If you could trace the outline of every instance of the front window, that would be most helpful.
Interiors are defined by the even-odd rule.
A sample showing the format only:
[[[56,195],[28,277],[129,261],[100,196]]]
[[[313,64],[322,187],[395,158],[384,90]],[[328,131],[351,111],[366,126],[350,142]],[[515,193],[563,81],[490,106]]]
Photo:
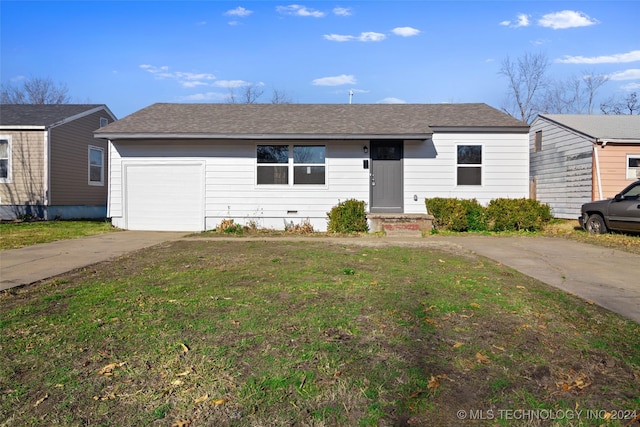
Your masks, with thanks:
[[[627,179],[635,180],[636,179],[640,179],[640,155],[627,155]]]
[[[5,183],[11,183],[11,136],[0,136],[0,182]]]
[[[300,185],[324,185],[326,181],[326,165],[325,146],[297,145],[257,145],[257,185],[264,185]]]
[[[104,152],[102,148],[97,147],[89,146],[88,154],[89,168],[89,174],[88,172],[89,180],[89,185],[98,185],[96,186],[104,185]]]
[[[537,131],[535,132],[534,143],[534,152],[538,152],[542,151],[542,131]]]
[[[482,185],[482,145],[457,145],[457,185]]]

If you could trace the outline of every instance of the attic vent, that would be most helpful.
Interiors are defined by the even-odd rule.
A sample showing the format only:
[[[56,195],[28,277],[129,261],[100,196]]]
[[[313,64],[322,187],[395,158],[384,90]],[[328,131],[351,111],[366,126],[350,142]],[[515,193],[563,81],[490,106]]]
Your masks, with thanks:
[[[100,128],[101,128],[108,125],[109,124],[109,120],[106,118],[101,117],[100,120]]]

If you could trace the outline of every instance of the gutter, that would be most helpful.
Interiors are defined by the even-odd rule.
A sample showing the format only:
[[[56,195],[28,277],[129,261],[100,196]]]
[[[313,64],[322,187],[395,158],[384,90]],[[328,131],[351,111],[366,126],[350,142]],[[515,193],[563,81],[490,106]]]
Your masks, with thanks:
[[[376,134],[214,134],[160,133],[121,133],[95,132],[93,138],[114,140],[123,139],[164,139],[168,140],[183,139],[221,139],[244,140],[352,140],[391,139],[414,140],[423,140],[432,138],[433,133],[421,134],[386,134],[382,135]]]

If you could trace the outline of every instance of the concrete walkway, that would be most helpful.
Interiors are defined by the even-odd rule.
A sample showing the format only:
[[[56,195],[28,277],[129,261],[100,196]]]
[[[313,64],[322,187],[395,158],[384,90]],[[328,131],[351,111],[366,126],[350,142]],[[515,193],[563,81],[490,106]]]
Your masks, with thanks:
[[[403,237],[356,237],[352,238],[282,237],[229,238],[235,240],[291,240],[326,241],[342,244],[369,246],[397,245],[440,249],[456,253],[472,253],[489,258],[548,284],[569,292],[640,323],[640,256],[628,253],[560,238],[538,237],[503,237],[468,235],[454,236],[431,236],[423,238]],[[172,240],[187,239],[186,233],[124,231],[77,239],[68,240],[0,252],[0,291],[13,287],[32,283],[99,262],[115,258],[130,252]],[[216,237],[211,240],[220,240],[224,238]]]

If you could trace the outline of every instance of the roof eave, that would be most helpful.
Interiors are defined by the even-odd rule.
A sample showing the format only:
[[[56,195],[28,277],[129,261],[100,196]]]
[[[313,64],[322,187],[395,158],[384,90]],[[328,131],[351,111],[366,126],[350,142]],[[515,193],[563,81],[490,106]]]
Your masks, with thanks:
[[[40,125],[39,125],[0,125],[0,130],[6,130],[4,131],[15,130],[23,131],[26,130],[44,130],[48,127]]]
[[[432,137],[433,133],[399,134],[220,134],[198,133],[107,133],[95,132],[94,137],[96,138],[114,140],[133,139],[165,139],[169,140],[182,139],[222,139],[247,140],[336,140],[391,139],[416,140],[427,139]]]
[[[462,126],[464,127],[456,126],[442,126],[442,127],[431,125],[430,126],[435,132],[442,133],[523,133],[528,134],[530,128],[528,125],[516,126]]]

